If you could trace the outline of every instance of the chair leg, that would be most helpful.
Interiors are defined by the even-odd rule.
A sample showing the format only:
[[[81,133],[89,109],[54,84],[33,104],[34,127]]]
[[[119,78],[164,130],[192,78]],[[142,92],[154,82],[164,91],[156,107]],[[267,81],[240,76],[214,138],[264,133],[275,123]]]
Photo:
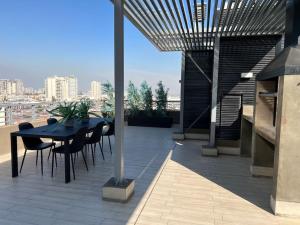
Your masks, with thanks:
[[[102,146],[101,147],[100,142],[98,142],[102,156],[103,160],[105,160],[105,159]]]
[[[81,150],[82,156],[87,170],[88,172],[88,168],[87,164],[84,154],[83,150]]]
[[[48,161],[49,160],[52,150],[52,146],[49,151],[48,157]]]
[[[54,155],[56,167],[57,169],[57,158],[56,153],[53,153]]]
[[[91,143],[91,148],[92,156],[93,164],[95,167],[95,161],[94,154],[93,145]]]
[[[109,144],[111,154],[112,154],[111,145],[110,136],[108,136]]]
[[[40,151],[37,151],[36,156],[36,165],[37,167],[38,159],[38,152]]]
[[[71,162],[73,174],[74,181],[75,179],[75,171],[74,167],[73,154],[71,154]]]
[[[22,161],[21,165],[20,172],[21,173],[24,162],[26,156],[27,150],[26,148],[25,151]]]
[[[56,153],[52,152],[52,164],[51,177],[53,177],[53,172],[54,162],[54,158]]]
[[[41,150],[41,167],[42,177],[43,175],[43,150]]]

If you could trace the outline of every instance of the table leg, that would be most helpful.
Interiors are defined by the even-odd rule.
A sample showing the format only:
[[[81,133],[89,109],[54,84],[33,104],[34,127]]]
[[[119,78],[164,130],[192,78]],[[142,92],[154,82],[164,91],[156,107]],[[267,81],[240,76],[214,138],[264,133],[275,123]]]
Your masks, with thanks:
[[[17,136],[11,134],[11,159],[12,173],[12,177],[17,177],[18,175],[18,157],[17,140]]]
[[[65,183],[69,183],[70,181],[70,160],[69,145],[69,140],[66,140],[64,145],[65,151]]]

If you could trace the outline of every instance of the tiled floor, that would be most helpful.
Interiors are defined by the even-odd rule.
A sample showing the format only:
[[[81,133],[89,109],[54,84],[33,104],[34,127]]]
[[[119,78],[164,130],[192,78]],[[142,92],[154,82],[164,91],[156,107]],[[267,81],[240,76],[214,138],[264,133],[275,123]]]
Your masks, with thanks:
[[[106,161],[102,160],[99,151],[97,155],[96,167],[92,166],[91,156],[89,156],[89,173],[85,169],[81,159],[76,163],[76,172],[77,178],[69,184],[64,184],[63,159],[58,157],[59,162],[54,178],[50,177],[51,165],[45,158],[45,173],[42,178],[39,167],[35,168],[35,155],[31,155],[25,162],[24,169],[21,175],[15,179],[10,178],[10,161],[0,162],[0,225],[119,225],[132,224],[147,225],[163,224],[174,225],[202,224],[229,225],[243,225],[251,224],[255,225],[274,224],[300,224],[300,220],[282,218],[273,216],[270,212],[269,203],[269,195],[271,190],[272,180],[264,178],[252,178],[249,173],[250,159],[230,156],[221,156],[217,158],[202,157],[200,153],[201,142],[187,141],[175,145],[171,138],[172,129],[164,129],[133,127],[126,127],[125,148],[125,155],[126,177],[136,178],[136,188],[135,193],[129,203],[125,204],[102,201],[101,196],[101,186],[112,176],[113,168],[112,158],[106,141],[105,150]]]
[[[274,216],[271,212],[269,205],[269,201],[272,184],[272,179],[264,178],[254,178],[249,174],[250,159],[236,156],[219,156],[218,158],[202,157],[200,153],[201,145],[207,143],[196,141],[185,141],[177,144],[170,159],[164,168],[136,224],[141,225],[180,225],[184,224],[195,225],[197,224],[208,225],[293,225],[300,224],[300,219],[291,219]]]
[[[147,191],[159,170],[170,150],[174,144],[171,138],[172,131],[168,129],[142,128],[135,127],[126,127],[125,144],[125,155],[126,177],[132,178],[136,178],[136,188],[132,199],[126,204],[108,202],[101,200],[101,187],[113,174],[113,158],[110,154],[107,139],[105,145],[105,154],[107,160],[103,161],[100,155],[100,151],[97,152],[97,159],[95,167],[92,166],[91,154],[88,156],[89,171],[87,172],[85,168],[81,156],[75,166],[76,180],[68,184],[64,183],[64,162],[63,158],[58,157],[58,168],[55,169],[54,178],[51,178],[51,161],[47,162],[47,154],[44,154],[45,161],[44,166],[44,176],[41,176],[40,166],[35,167],[35,154],[30,155],[25,161],[22,173],[18,178],[12,179],[11,174],[10,161],[0,163],[0,225],[51,225],[55,224],[60,225],[111,225],[134,224],[135,221],[147,198]]]

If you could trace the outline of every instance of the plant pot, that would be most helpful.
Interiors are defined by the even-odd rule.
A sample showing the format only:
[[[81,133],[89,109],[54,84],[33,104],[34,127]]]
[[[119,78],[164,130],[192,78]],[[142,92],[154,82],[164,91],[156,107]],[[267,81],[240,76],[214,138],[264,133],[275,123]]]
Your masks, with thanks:
[[[169,128],[171,127],[173,122],[173,118],[169,117],[162,117],[154,116],[154,117],[143,115],[137,115],[133,116],[128,116],[128,126],[137,126],[152,127]]]
[[[70,120],[66,120],[64,123],[64,126],[67,128],[73,128],[74,126],[74,119],[68,119]]]
[[[81,119],[81,123],[84,124],[88,124],[90,120],[90,118],[83,118],[85,119]]]

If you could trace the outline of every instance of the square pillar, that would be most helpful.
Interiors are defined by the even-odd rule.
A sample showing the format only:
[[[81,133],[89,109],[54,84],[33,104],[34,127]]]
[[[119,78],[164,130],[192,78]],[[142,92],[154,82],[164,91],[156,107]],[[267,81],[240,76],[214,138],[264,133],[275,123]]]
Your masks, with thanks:
[[[218,156],[218,150],[216,147],[216,130],[217,110],[218,90],[218,75],[219,67],[220,41],[220,37],[215,37],[214,53],[213,70],[211,88],[211,106],[210,104],[211,110],[210,132],[209,139],[209,144],[206,146],[202,146],[202,155],[207,156]]]
[[[274,167],[274,178],[273,189],[271,197],[271,206],[275,214],[278,215],[295,216],[300,217],[300,74],[298,75],[287,75],[279,77],[278,106],[276,128],[276,141]]]
[[[102,199],[110,201],[127,202],[133,194],[134,190],[135,183],[133,179],[126,179],[124,176],[124,111],[124,0],[115,0],[114,3],[114,51],[115,49],[114,56],[115,61],[114,64],[115,96],[115,131],[114,166],[114,176],[103,186],[102,191]]]

